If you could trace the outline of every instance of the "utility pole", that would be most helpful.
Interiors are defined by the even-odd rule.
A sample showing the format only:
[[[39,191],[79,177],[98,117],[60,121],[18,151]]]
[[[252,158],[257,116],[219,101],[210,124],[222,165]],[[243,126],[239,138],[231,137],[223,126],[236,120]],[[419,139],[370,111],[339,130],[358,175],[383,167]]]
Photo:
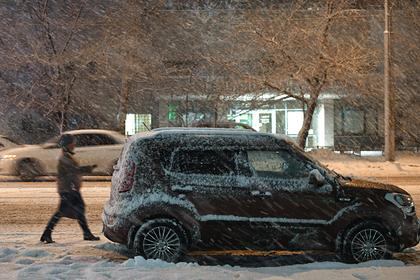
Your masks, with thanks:
[[[384,0],[384,67],[384,126],[385,148],[384,146],[385,160],[388,161],[395,161],[395,101],[394,94],[391,88],[391,76],[390,53],[390,19],[389,0]]]

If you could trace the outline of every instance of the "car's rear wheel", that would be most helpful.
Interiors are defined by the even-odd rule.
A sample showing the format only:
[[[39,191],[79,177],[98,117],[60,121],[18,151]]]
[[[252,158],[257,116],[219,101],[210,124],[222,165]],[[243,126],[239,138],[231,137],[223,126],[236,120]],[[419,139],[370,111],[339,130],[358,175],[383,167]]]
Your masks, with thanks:
[[[36,177],[40,175],[39,172],[39,166],[34,160],[28,159],[24,159],[18,163],[18,167],[17,169],[18,175],[22,181],[33,181]]]
[[[179,224],[172,220],[168,219],[156,219],[143,224],[137,232],[135,237],[134,246],[136,253],[141,255],[147,259],[160,259],[169,262],[176,262],[185,254],[186,248],[186,241],[187,241],[185,232]]]
[[[355,226],[348,231],[344,239],[343,248],[343,256],[346,261],[353,262],[364,262],[372,260],[385,259],[390,257],[391,253],[389,249],[389,240],[387,237],[386,232],[380,224],[373,222],[364,222]]]

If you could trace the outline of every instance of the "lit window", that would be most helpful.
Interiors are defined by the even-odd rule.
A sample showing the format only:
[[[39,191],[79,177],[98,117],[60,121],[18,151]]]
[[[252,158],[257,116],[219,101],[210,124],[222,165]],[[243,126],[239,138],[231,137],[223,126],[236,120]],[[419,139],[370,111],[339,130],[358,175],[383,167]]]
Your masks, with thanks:
[[[127,135],[131,135],[135,134],[139,132],[149,131],[151,128],[151,114],[127,114],[126,118],[125,133]]]

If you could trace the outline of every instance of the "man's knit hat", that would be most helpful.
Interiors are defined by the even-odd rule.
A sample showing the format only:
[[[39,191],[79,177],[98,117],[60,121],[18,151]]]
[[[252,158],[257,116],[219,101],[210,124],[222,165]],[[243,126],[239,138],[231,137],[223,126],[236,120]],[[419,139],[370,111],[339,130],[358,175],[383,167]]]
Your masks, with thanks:
[[[74,142],[75,142],[75,137],[73,135],[69,134],[62,134],[59,141],[59,145],[61,148],[65,148],[66,147],[70,144]]]

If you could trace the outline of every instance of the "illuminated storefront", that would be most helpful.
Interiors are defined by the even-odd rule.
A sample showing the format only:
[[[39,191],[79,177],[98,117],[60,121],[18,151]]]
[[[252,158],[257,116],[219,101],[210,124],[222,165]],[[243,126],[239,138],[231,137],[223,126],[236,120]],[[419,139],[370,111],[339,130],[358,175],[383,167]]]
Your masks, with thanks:
[[[232,121],[248,124],[256,130],[260,132],[271,133],[285,135],[293,139],[296,139],[303,123],[304,115],[304,109],[300,102],[291,99],[279,101],[269,105],[262,109],[243,110],[239,107],[232,109],[228,117]],[[326,147],[332,147],[334,144],[334,113],[333,100],[321,100],[314,114],[307,141],[307,148]]]

